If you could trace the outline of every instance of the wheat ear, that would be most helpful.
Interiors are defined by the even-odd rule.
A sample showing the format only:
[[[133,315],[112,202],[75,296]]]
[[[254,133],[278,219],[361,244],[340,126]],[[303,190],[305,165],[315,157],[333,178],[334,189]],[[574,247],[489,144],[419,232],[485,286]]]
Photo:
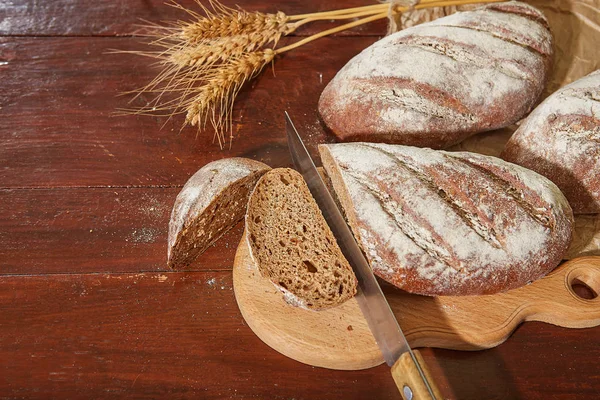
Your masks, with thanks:
[[[224,132],[230,131],[230,144],[233,138],[232,131],[232,113],[235,97],[245,82],[255,76],[268,64],[273,61],[276,52],[271,49],[247,53],[233,59],[206,77],[206,82],[200,89],[187,108],[186,122],[193,126],[204,126],[209,118],[217,134],[218,143],[222,146],[224,142]]]

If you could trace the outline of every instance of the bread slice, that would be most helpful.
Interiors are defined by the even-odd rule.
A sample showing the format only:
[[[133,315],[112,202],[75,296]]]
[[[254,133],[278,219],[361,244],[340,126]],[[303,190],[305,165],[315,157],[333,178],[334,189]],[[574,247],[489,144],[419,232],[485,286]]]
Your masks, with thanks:
[[[243,218],[249,196],[259,178],[271,168],[267,165],[254,160],[242,158],[228,158],[212,162],[204,166],[191,177],[178,195],[173,208],[169,225],[168,246],[168,266],[173,269],[181,269],[186,267],[191,263],[213,243]]]
[[[316,310],[326,309],[341,304],[355,295],[357,288],[357,280],[351,267],[343,255],[332,233],[301,175],[292,169],[282,168],[269,171],[260,179],[250,197],[246,218],[246,233],[252,256],[261,274],[271,280],[284,294],[285,300],[294,305]]]

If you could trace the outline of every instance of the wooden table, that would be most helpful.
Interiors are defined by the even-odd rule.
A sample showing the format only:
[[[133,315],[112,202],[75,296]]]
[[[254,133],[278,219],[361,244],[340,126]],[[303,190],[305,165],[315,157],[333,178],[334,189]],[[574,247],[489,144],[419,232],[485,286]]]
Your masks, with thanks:
[[[157,71],[141,57],[106,53],[111,48],[127,50],[143,48],[133,26],[140,18],[153,21],[186,18],[182,13],[155,0],[121,1],[44,1],[8,0],[0,4],[0,398],[77,398],[310,399],[399,399],[397,391],[386,366],[356,372],[331,371],[303,365],[276,353],[260,341],[245,324],[237,308],[232,289],[231,265],[242,226],[238,226],[186,272],[172,272],[166,269],[167,224],[174,199],[184,182],[205,163],[222,157],[248,156],[276,166],[290,165],[284,134],[283,110],[288,110],[315,152],[315,143],[332,140],[325,135],[316,112],[319,94],[338,69],[355,54],[385,33],[385,21],[317,41],[287,54],[275,62],[276,77],[268,70],[240,95],[234,115],[234,147],[221,151],[211,140],[211,131],[197,135],[192,127],[178,133],[183,118],[113,116],[114,108],[127,106],[128,97],[116,97],[119,92],[136,88],[148,82]],[[590,399],[600,394],[600,328],[571,330],[530,322],[519,328],[508,342],[490,351],[466,352],[424,349],[423,353],[442,391],[452,399]],[[294,0],[277,7],[290,14],[362,5],[364,0]],[[241,0],[237,3],[249,10],[276,11],[270,1]],[[318,27],[312,25],[297,33],[305,36]],[[284,38],[286,44],[298,38]]]

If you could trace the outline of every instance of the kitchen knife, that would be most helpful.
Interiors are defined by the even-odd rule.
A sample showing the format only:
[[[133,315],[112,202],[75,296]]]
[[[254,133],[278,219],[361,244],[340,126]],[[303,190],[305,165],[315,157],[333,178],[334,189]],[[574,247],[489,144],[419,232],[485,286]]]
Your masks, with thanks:
[[[287,138],[293,162],[298,172],[302,174],[312,194],[335,237],[344,255],[352,267],[358,280],[357,302],[380,349],[386,362],[391,368],[392,376],[405,400],[421,400],[425,399],[442,400],[442,397],[434,383],[419,352],[411,349],[374,275],[345,220],[326,187],[287,112],[285,112]]]

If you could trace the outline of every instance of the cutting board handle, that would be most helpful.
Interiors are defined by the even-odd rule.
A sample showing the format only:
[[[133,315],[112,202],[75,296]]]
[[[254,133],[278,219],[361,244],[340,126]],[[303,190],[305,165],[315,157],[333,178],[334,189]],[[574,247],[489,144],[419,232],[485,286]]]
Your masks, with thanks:
[[[598,325],[594,320],[600,319],[600,265],[600,257],[582,257],[567,262],[560,268],[539,281],[533,284],[528,288],[527,297],[531,299],[531,303],[522,303],[529,308],[524,310],[523,320],[544,322],[570,328],[583,328]],[[582,297],[573,290],[574,285],[581,285],[587,287],[587,291],[592,293],[593,298],[589,299]],[[514,294],[516,298],[522,298],[522,291],[516,290]]]
[[[494,347],[505,341],[523,321],[538,321],[568,328],[586,328],[600,325],[600,256],[579,258],[568,261],[546,276],[526,286],[498,294],[479,296],[443,296],[435,298],[417,297],[406,297],[396,300],[404,302],[406,308],[418,310],[423,314],[418,324],[414,322],[418,315],[411,312],[407,315],[400,312],[395,313],[409,342],[414,347],[439,347],[463,350],[476,350]],[[592,298],[583,298],[574,291],[573,285],[583,285],[593,294]],[[391,308],[400,310],[399,306]]]

